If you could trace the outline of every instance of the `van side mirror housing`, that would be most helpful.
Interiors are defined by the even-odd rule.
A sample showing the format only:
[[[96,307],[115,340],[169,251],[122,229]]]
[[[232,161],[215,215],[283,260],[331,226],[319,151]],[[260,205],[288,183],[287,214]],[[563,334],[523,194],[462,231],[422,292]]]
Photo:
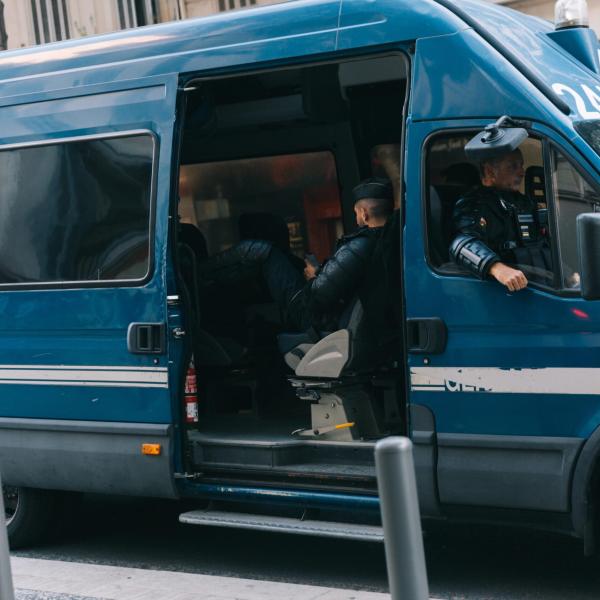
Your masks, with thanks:
[[[513,120],[510,116],[503,116],[496,123],[489,125],[468,142],[465,147],[465,153],[468,159],[476,162],[480,162],[502,156],[516,150],[524,140],[528,138],[528,131],[523,127],[527,124]]]
[[[586,300],[596,300],[600,299],[600,213],[583,213],[576,218],[577,241],[582,297]]]

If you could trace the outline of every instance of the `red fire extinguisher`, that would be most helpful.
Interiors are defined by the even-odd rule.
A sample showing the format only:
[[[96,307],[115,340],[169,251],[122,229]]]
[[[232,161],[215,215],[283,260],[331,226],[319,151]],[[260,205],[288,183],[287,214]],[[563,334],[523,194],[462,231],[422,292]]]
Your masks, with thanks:
[[[193,355],[192,356],[187,371],[185,382],[184,397],[186,423],[191,424],[198,422],[198,408],[197,385],[197,381]]]

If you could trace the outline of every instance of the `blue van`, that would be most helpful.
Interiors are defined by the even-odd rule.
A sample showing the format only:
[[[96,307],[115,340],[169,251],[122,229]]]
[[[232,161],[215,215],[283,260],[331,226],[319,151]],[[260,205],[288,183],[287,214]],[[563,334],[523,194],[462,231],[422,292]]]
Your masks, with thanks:
[[[0,255],[0,468],[12,547],[33,543],[77,491],[198,500],[199,509],[181,515],[182,522],[268,529],[363,539],[382,539],[372,448],[377,438],[405,433],[413,439],[421,510],[424,517],[495,521],[555,529],[583,539],[586,553],[593,553],[600,496],[600,304],[597,214],[600,210],[600,63],[597,37],[583,26],[555,30],[551,23],[477,0],[301,0],[272,6],[3,53],[0,57],[0,172],[2,176]],[[388,227],[389,303],[380,310],[394,316],[386,353],[375,362],[360,331],[366,308],[355,302],[347,324],[329,335],[286,333],[279,312],[259,284],[219,293],[199,277],[201,261],[247,238],[269,239],[297,260],[312,253],[321,261],[331,254],[336,238],[354,228],[351,190],[359,180],[382,175],[394,181],[398,210]],[[545,208],[554,268],[514,295],[495,281],[475,279],[448,258],[454,203],[478,180],[477,161],[464,150],[470,139],[503,117],[496,130],[525,129],[523,192]]]

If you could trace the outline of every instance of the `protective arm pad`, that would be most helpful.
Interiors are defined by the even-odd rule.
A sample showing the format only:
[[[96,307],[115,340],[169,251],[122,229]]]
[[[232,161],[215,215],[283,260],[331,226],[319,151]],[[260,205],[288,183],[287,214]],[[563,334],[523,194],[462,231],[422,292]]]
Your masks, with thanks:
[[[472,236],[463,234],[459,234],[452,242],[449,249],[451,257],[459,265],[466,268],[481,279],[485,278],[493,264],[500,261],[500,257],[480,240]]]

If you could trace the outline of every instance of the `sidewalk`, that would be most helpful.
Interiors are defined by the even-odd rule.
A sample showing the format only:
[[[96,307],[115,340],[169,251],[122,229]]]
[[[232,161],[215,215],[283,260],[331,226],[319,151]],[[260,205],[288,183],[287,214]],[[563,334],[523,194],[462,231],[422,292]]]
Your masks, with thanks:
[[[36,559],[12,557],[11,562],[17,600],[318,600],[389,600],[389,595],[380,593],[345,590],[316,586],[222,577],[178,572],[160,571]]]

